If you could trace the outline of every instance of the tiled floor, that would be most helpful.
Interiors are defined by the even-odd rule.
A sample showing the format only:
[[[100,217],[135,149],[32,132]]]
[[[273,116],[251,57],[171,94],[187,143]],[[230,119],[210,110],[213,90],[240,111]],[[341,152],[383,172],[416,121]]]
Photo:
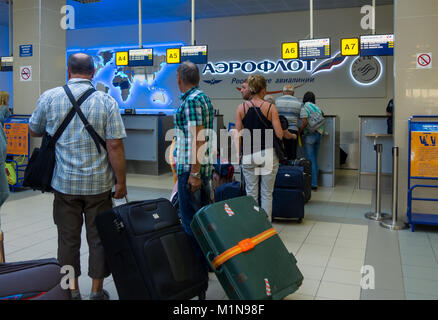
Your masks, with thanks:
[[[373,210],[374,198],[373,191],[357,189],[357,171],[338,171],[336,188],[321,188],[312,194],[312,200],[306,206],[306,217],[301,225],[291,222],[276,222],[274,226],[287,247],[297,258],[299,267],[305,279],[299,290],[285,299],[291,300],[302,299],[438,299],[438,232],[436,228],[423,228],[419,226],[415,233],[406,230],[395,232],[380,228],[377,223],[364,219],[364,213]],[[1,209],[2,228],[5,233],[5,243],[8,262],[51,257],[56,257],[57,245],[57,235],[52,216],[52,195],[29,191],[22,191],[12,195]],[[171,174],[158,177],[135,175],[128,175],[129,200],[150,199],[162,197],[168,198],[173,182]],[[79,281],[83,297],[87,299],[91,286],[91,282],[87,275],[88,261],[88,249],[84,230],[82,236],[81,258],[82,274]],[[372,265],[375,269],[375,289],[363,290],[360,286],[362,276],[360,268],[364,265]],[[210,273],[210,281],[207,299],[227,299],[224,291],[214,275]],[[104,286],[110,293],[112,299],[118,299],[114,283],[111,277],[105,280]],[[390,212],[391,196],[385,193],[382,198],[384,211]]]

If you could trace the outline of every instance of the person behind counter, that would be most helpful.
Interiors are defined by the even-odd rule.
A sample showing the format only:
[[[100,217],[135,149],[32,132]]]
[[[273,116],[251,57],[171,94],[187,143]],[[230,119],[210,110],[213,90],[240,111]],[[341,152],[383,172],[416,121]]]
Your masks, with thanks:
[[[393,116],[394,106],[393,99],[391,99],[388,103],[387,107],[386,108],[386,112],[388,117],[387,120],[387,133],[389,134],[393,134]]]
[[[0,91],[0,122],[1,126],[0,131],[0,207],[2,206],[9,196],[9,185],[7,179],[5,168],[5,164],[7,151],[7,139],[3,127],[5,121],[11,114],[9,108],[9,93],[5,91]],[[0,221],[0,263],[5,263],[4,240],[3,233],[1,230],[1,218]]]
[[[302,123],[299,129],[299,134],[304,134],[303,143],[307,159],[311,161],[312,165],[312,190],[317,190],[319,168],[318,163],[318,156],[321,139],[322,134],[324,130],[322,126],[315,130],[310,130],[308,119],[314,112],[323,115],[322,111],[315,103],[316,98],[313,92],[306,92],[303,98],[303,102],[304,106],[301,111],[301,115],[300,116]]]
[[[272,197],[275,180],[279,165],[279,160],[274,150],[272,142],[265,145],[265,137],[268,130],[267,127],[271,124],[274,129],[274,133],[279,139],[283,139],[283,132],[277,110],[275,105],[264,101],[266,93],[266,81],[264,77],[260,75],[248,77],[248,83],[252,96],[251,100],[243,103],[238,106],[236,113],[236,128],[239,133],[242,129],[246,129],[250,132],[251,138],[251,142],[250,146],[241,142],[240,138],[236,136],[236,143],[239,150],[243,149],[242,166],[242,170],[246,185],[246,192],[258,202],[259,196],[259,186],[260,184],[261,206],[265,211],[270,219],[272,212]]]

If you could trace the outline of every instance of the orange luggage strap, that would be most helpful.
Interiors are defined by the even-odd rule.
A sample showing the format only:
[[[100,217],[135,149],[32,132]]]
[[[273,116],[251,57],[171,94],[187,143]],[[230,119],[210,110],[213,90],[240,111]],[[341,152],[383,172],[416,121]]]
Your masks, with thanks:
[[[241,241],[235,246],[227,250],[221,254],[216,257],[212,262],[213,267],[216,269],[221,265],[230,259],[237,255],[241,253],[246,252],[252,249],[257,245],[266,240],[277,234],[276,230],[273,227],[251,238],[248,238]]]

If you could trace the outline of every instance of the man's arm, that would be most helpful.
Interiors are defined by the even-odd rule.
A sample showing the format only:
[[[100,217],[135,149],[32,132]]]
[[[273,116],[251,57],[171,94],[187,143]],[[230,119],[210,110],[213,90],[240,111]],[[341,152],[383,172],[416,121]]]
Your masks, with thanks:
[[[127,193],[126,180],[126,165],[124,148],[123,139],[111,139],[106,141],[107,150],[110,163],[112,167],[116,178],[116,182],[115,193],[114,198],[119,199],[125,197]]]
[[[31,137],[37,137],[35,138],[41,137],[44,135],[35,132],[30,129],[30,126],[29,128],[29,132]]]
[[[191,129],[195,135],[194,134],[195,143],[193,143],[194,148],[192,150],[192,155],[191,174],[200,174],[201,170],[201,164],[199,161],[198,157],[200,150],[205,143],[205,137],[199,136],[199,140],[198,142],[198,137],[199,133],[203,130],[203,126],[197,126],[193,128],[195,129]],[[194,192],[200,188],[202,183],[201,179],[199,177],[199,179],[191,175],[188,180],[188,184],[192,185],[191,186],[191,191]],[[190,133],[190,128],[189,131]]]

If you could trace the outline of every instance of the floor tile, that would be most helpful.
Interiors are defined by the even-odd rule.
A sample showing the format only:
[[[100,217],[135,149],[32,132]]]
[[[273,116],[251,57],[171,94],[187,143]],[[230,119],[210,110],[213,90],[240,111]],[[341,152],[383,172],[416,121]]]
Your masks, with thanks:
[[[429,280],[438,281],[438,266],[434,268],[428,267],[413,266],[407,265],[402,265],[403,275],[405,277],[427,280]]]
[[[325,256],[329,257],[331,253],[332,249],[331,247],[304,243],[298,252],[301,254],[306,255]]]
[[[401,260],[402,264],[406,265],[424,267],[428,267],[437,268],[438,264],[436,258],[433,256],[424,256],[412,254],[403,254],[402,252],[401,256]]]
[[[296,293],[294,293],[284,298],[284,300],[313,300],[314,298],[313,296],[309,295],[304,295]]]
[[[405,291],[408,293],[413,293],[434,296],[438,296],[438,281],[426,280],[414,278],[405,277]]]
[[[303,275],[305,279],[321,280],[323,276],[325,269],[325,267],[320,266],[316,266],[304,264],[299,261],[297,264],[297,266]]]
[[[336,241],[336,236],[323,236],[315,234],[314,235],[313,233],[308,235],[304,242],[306,244],[311,244],[316,245],[333,247]]]
[[[336,246],[333,250],[332,257],[336,258],[353,259],[363,260],[365,257],[365,249],[355,248],[348,248]]]
[[[359,271],[353,271],[331,268],[327,268],[325,271],[322,281],[331,282],[354,285],[356,286],[360,286],[362,275]]]
[[[320,285],[319,289],[316,295],[318,297],[322,297],[343,300],[360,300],[360,290],[361,292],[360,286],[355,286],[344,284],[329,282],[322,281]]]
[[[304,254],[298,253],[296,256],[297,261],[299,261],[303,264],[315,266],[325,267],[327,264],[329,260],[329,256],[321,256],[310,254]]]
[[[355,271],[360,271],[362,267],[364,264],[364,259],[355,259],[343,258],[331,257],[328,262],[327,267],[332,268]]]
[[[296,293],[301,295],[310,296],[315,296],[321,281],[312,279],[307,279],[305,278],[301,286]]]

